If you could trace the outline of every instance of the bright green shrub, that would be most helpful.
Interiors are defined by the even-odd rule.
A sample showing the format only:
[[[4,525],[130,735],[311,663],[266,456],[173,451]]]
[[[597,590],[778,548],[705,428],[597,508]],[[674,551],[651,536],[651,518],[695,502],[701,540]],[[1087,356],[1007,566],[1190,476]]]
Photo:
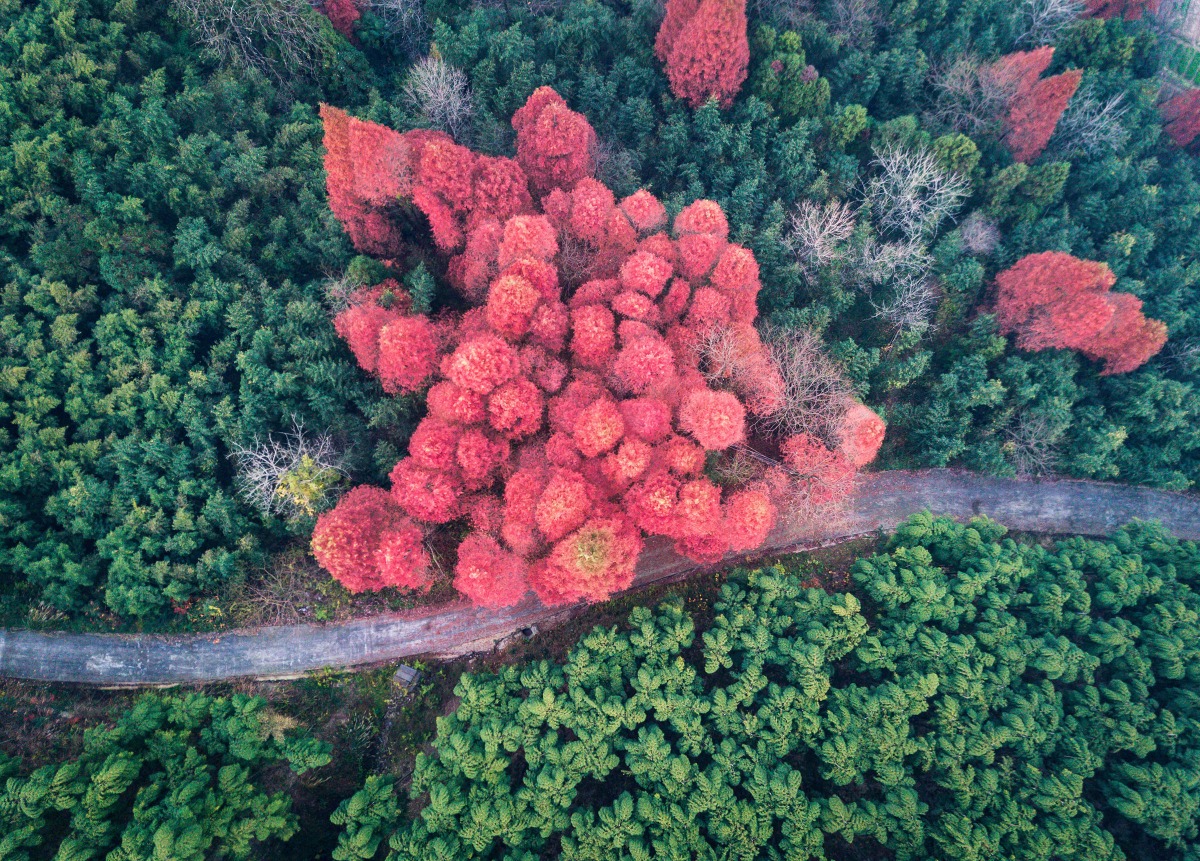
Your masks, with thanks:
[[[440,720],[432,755],[419,755],[410,793],[421,813],[393,833],[388,859],[628,859],[892,857],[898,859],[1197,859],[1200,815],[1200,550],[1149,524],[1128,526],[1107,542],[1069,538],[1050,550],[1005,539],[1003,528],[982,518],[965,525],[925,514],[902,525],[881,554],[857,562],[853,579],[865,600],[806,588],[782,567],[737,573],[724,587],[706,631],[679,604],[634,609],[626,628],[598,629],[583,637],[562,666],[544,661],[461,678],[456,712]],[[383,858],[386,849],[374,840],[400,813],[379,798],[387,785],[376,782],[340,808],[336,819],[349,827],[340,858]]]
[[[113,861],[202,861],[215,858],[248,859],[258,843],[275,838],[287,840],[299,827],[286,793],[263,788],[264,769],[286,763],[297,775],[330,762],[328,747],[303,734],[285,736],[277,717],[267,712],[265,700],[239,695],[227,699],[189,693],[183,696],[145,695],[111,727],[99,726],[85,731],[82,752],[73,762],[43,766],[24,776],[17,775],[18,763],[5,757],[0,763],[0,777],[7,777],[0,795],[0,858],[16,861],[53,857],[61,861],[106,858]]]

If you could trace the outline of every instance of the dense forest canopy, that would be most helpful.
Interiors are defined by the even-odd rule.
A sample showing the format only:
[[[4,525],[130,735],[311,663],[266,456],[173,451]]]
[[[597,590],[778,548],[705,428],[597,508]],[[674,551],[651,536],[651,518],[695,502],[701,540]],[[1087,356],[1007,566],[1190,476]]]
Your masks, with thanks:
[[[352,287],[412,276],[414,259],[387,270],[356,259],[327,205],[317,102],[399,129],[440,128],[481,153],[512,155],[511,116],[539,86],[551,86],[597,130],[597,176],[620,197],[645,186],[674,214],[699,197],[717,201],[729,217],[730,239],[751,249],[761,268],[760,320],[820,336],[860,397],[889,423],[880,466],[961,466],[1004,474],[1057,472],[1186,490],[1196,479],[1200,438],[1196,304],[1200,195],[1186,99],[1164,108],[1159,70],[1171,44],[1153,17],[1045,17],[1042,2],[767,4],[748,8],[746,78],[727,103],[690,104],[671,93],[671,56],[684,65],[724,13],[687,16],[678,39],[655,50],[662,12],[654,2],[520,5],[375,3],[331,21],[303,3],[251,2],[227,25],[215,26],[210,3],[7,2],[0,63],[3,193],[0,443],[0,569],[20,604],[162,622],[164,615],[194,613],[287,541],[310,533],[314,516],[348,480],[383,483],[424,409],[419,398],[390,395],[360,370],[330,321]],[[995,277],[1028,256],[1049,251],[1106,266],[1112,277],[1110,316],[1165,325],[1167,345],[1137,369],[1117,374],[1094,336],[1079,351],[1006,333],[996,316]],[[299,426],[330,439],[340,456],[317,503],[265,513],[242,493],[237,453]],[[435,265],[427,287],[435,311],[455,302]],[[994,83],[1014,67],[1023,71],[1021,99]],[[743,76],[737,62],[710,79],[719,90]]]

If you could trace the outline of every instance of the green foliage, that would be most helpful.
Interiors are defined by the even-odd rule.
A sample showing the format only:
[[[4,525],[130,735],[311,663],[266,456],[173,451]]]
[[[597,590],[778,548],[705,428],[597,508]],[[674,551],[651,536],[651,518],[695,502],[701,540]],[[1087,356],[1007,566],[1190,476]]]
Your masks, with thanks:
[[[853,579],[867,599],[805,588],[781,566],[737,574],[723,587],[711,626],[700,633],[678,603],[634,610],[625,629],[596,629],[581,639],[562,667],[545,661],[461,678],[456,712],[440,720],[432,755],[419,755],[410,795],[421,811],[394,829],[387,859],[537,858],[844,858],[847,844],[866,857],[964,859],[1200,859],[1200,720],[1195,709],[1200,676],[1200,550],[1152,525],[1131,525],[1106,542],[1075,538],[1049,549],[1005,539],[1003,527],[981,518],[966,525],[924,514],[901,526],[882,554],[857,562]],[[378,831],[401,817],[391,782],[374,778],[334,815],[346,828],[337,858],[383,858]]]
[[[4,827],[0,858],[24,861],[34,858],[81,859],[103,857],[113,861],[200,861],[211,858],[248,859],[258,843],[273,839],[288,840],[299,825],[284,791],[268,791],[262,784],[265,768],[286,764],[298,775],[331,762],[328,748],[303,734],[285,735],[263,700],[240,695],[228,699],[191,694],[179,696],[144,695],[111,727],[99,726],[85,731],[82,754],[72,762],[42,766],[20,777],[14,760],[0,762],[0,776],[7,776],[0,798],[0,820]]]
[[[756,96],[772,106],[785,122],[793,122],[801,117],[820,117],[826,112],[830,99],[830,90],[828,81],[819,77],[816,69],[808,66],[799,35],[791,31],[778,34],[773,28],[762,26],[756,32],[751,46],[756,56],[754,69],[748,85]]]
[[[91,0],[58,0],[39,4],[4,3],[7,28],[0,38],[0,101],[7,117],[0,132],[0,496],[0,573],[26,587],[25,596],[76,612],[99,600],[121,615],[151,617],[222,586],[282,533],[235,496],[228,444],[287,429],[295,418],[314,431],[330,431],[368,453],[367,426],[382,404],[381,393],[360,373],[328,322],[319,280],[346,263],[348,247],[324,200],[319,118],[311,104],[281,105],[276,89],[252,69],[222,71],[201,62],[161,2],[105,4]]]

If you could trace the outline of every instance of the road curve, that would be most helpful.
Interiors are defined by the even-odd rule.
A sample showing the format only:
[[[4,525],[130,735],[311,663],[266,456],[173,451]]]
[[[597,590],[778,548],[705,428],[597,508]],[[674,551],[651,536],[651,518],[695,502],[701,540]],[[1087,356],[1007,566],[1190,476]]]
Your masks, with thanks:
[[[285,626],[207,634],[173,636],[55,633],[0,629],[0,676],[43,681],[131,687],[207,682],[244,677],[267,679],[295,678],[315,668],[351,666],[421,655],[456,656],[487,648],[516,631],[572,612],[545,608],[532,598],[502,612],[480,609],[461,602],[334,624]],[[915,472],[890,471],[863,475],[844,515],[814,531],[781,527],[771,534],[764,552],[820,545],[892,528],[914,513],[924,510],[963,518],[982,513],[1016,530],[1053,534],[1107,535],[1131,519],[1158,519],[1179,538],[1200,540],[1200,497],[1122,485],[1066,480],[1012,480],[947,469]],[[683,576],[697,567],[671,551],[669,542],[650,541],[640,558],[634,588]]]

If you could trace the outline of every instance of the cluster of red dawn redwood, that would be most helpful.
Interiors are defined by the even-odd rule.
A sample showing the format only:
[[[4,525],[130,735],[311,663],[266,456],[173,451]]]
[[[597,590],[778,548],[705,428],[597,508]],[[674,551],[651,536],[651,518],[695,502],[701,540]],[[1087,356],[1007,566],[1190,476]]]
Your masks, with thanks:
[[[997,296],[995,315],[1002,332],[1016,332],[1018,347],[1029,351],[1057,348],[1079,351],[1091,359],[1104,362],[1103,375],[1125,373],[1138,368],[1161,350],[1167,339],[1167,328],[1163,322],[1143,316],[1141,299],[1131,294],[1110,291],[1117,278],[1106,264],[1077,258],[1062,252],[1043,252],[1026,256],[996,276]]]
[[[517,159],[482,156],[433,131],[395,132],[323,106],[330,205],[359,249],[387,259],[403,252],[395,208],[414,207],[428,220],[435,246],[446,261],[445,277],[472,307],[432,318],[411,312],[408,296],[392,281],[359,292],[334,323],[364,369],[378,375],[388,392],[426,391],[427,414],[410,439],[409,452],[391,472],[392,489],[358,486],[318,520],[311,543],[317,560],[350,590],[428,586],[431,574],[423,539],[437,525],[464,518],[471,530],[458,547],[454,586],[475,603],[492,607],[513,605],[531,589],[547,604],[602,599],[630,584],[645,535],[668,536],[679,552],[702,563],[760,546],[775,523],[778,503],[800,485],[819,503],[842,491],[847,477],[873,458],[882,440],[884,425],[869,408],[848,404],[832,447],[806,433],[766,445],[788,468],[768,462],[735,487],[721,487],[705,475],[709,455],[748,444],[748,420],[780,409],[785,384],[754,328],[759,272],[752,252],[728,240],[727,218],[715,202],[700,200],[683,209],[669,226],[664,206],[646,190],[620,200],[593,176],[594,130],[550,88],[542,87],[516,112]],[[732,340],[734,373],[718,385],[698,354],[702,337],[718,328]]]
[[[1049,45],[1029,51],[1012,53],[999,58],[986,72],[1008,95],[1006,115],[1004,119],[1004,139],[1015,161],[1028,163],[1037,158],[1047,146],[1061,117],[1082,80],[1082,70],[1076,69],[1041,79],[1053,57],[1055,49]]]

